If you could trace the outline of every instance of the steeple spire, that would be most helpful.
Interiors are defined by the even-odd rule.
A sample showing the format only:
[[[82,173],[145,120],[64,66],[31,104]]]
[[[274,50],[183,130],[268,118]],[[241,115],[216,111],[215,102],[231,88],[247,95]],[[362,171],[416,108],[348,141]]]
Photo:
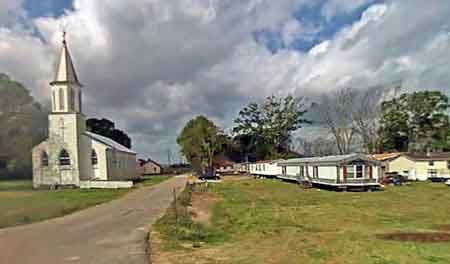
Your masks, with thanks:
[[[66,31],[63,31],[62,49],[60,57],[57,66],[54,81],[50,83],[51,85],[55,84],[72,83],[82,86],[79,81],[76,73],[70,53],[67,46],[66,35]]]

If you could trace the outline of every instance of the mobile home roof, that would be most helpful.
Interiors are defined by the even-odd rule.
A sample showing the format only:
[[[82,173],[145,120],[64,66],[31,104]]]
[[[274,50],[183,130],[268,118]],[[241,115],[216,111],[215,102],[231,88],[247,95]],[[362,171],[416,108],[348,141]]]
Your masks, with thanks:
[[[368,157],[366,155],[353,153],[355,154],[339,155],[334,156],[314,157],[294,159],[285,160],[278,163],[279,166],[296,165],[303,165],[301,164],[308,165],[339,165],[354,161],[361,160],[370,162],[374,164],[378,164],[379,162]]]

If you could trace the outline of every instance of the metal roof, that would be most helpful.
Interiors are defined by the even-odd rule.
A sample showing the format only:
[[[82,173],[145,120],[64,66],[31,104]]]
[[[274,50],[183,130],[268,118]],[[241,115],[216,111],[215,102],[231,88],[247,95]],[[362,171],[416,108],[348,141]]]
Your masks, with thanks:
[[[337,165],[344,164],[350,162],[359,160],[368,161],[372,163],[378,164],[378,161],[374,160],[363,154],[354,153],[352,154],[331,156],[317,157],[302,158],[285,160],[278,163],[279,166],[288,165],[299,165],[303,164],[308,165]]]
[[[137,154],[137,153],[126,147],[118,143],[113,140],[106,137],[102,136],[101,135],[86,131],[87,132],[83,133],[92,139],[109,147],[120,151],[132,154]]]

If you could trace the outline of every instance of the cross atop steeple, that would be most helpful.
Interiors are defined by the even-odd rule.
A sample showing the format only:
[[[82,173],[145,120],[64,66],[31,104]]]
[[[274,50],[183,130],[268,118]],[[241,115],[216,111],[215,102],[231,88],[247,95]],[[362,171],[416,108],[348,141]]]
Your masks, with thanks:
[[[63,34],[63,39],[62,44],[63,44],[61,53],[57,66],[54,81],[50,83],[51,85],[56,84],[65,84],[69,83],[76,84],[82,86],[79,81],[73,63],[70,53],[67,46],[66,33],[64,29]]]
[[[63,45],[66,45],[66,30],[63,30],[62,36],[63,38],[63,42],[62,40]]]

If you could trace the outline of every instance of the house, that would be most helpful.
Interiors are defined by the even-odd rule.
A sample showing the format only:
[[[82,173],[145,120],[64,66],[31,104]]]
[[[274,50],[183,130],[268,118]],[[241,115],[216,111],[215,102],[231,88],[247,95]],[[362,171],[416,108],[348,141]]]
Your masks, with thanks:
[[[136,167],[136,153],[110,139],[86,130],[86,118],[82,110],[82,86],[77,76],[65,39],[64,39],[54,78],[50,84],[51,90],[51,111],[49,118],[48,138],[34,148],[32,152],[33,172],[33,188],[73,187],[90,188],[130,188],[133,184],[132,180],[137,178]]]
[[[390,162],[392,161],[403,154],[404,153],[398,152],[394,152],[396,153],[390,153],[374,154],[370,155],[371,158],[380,162],[380,164],[381,172],[380,177],[385,177],[387,172],[391,171],[389,169]]]
[[[281,179],[297,181],[298,182],[309,182],[314,186],[321,188],[326,188],[346,190],[349,189],[370,190],[379,188],[380,162],[376,161],[365,155],[359,154],[350,154],[346,155],[291,159],[278,162],[278,166],[282,167]]]
[[[443,181],[450,178],[450,152],[428,152],[430,153],[412,154],[403,154],[394,159],[389,162],[389,172],[394,173],[394,172],[400,174],[404,176],[408,176],[408,179],[412,180],[416,180],[423,181],[430,179],[432,180]]]
[[[137,173],[142,176],[145,175],[158,175],[163,173],[163,169],[161,165],[155,161],[151,160],[153,159],[142,160],[144,159],[139,159],[137,163]]]

